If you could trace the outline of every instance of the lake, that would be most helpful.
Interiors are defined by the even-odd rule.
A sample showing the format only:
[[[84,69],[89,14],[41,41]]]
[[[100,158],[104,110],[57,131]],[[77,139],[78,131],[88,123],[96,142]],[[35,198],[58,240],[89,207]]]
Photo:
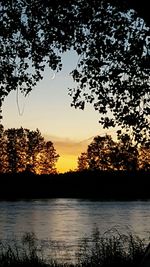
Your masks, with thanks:
[[[70,248],[75,248],[82,237],[90,235],[94,228],[98,228],[101,234],[104,234],[106,231],[116,229],[121,233],[125,233],[126,234],[130,232],[137,235],[142,238],[147,238],[150,231],[150,201],[117,202],[105,202],[80,199],[69,199],[57,198],[59,199],[34,200],[26,201],[24,200],[11,202],[7,201],[0,201],[0,239],[10,239],[17,236],[18,238],[27,232],[33,232],[36,234],[37,238],[46,242],[49,240],[62,244],[66,244]]]

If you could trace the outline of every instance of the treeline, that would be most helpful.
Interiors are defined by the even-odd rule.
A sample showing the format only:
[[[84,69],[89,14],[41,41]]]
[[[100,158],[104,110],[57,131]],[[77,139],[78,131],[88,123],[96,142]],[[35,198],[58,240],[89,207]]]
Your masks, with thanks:
[[[138,199],[143,200],[150,199],[150,171],[145,171],[141,170],[137,171],[112,171],[87,170],[79,172],[70,172],[62,174],[38,175],[31,173],[25,174],[27,173],[9,174],[0,174],[0,199],[10,199],[12,200],[26,198],[24,199],[39,198],[50,198],[65,197],[70,198],[95,198],[101,200],[136,200]]]
[[[124,170],[128,171],[143,170],[150,170],[150,140],[146,140],[141,144],[135,143],[133,139],[127,134],[122,134],[121,131],[118,131],[118,138],[116,142],[115,142],[110,135],[100,136],[96,136],[93,140],[88,146],[87,151],[82,153],[78,158],[78,171],[89,170],[101,170],[105,171],[112,170]]]
[[[4,126],[0,125],[0,173],[18,173],[22,172],[40,174],[48,174],[57,173],[56,166],[59,156],[56,151],[52,142],[50,141],[46,141],[38,129],[34,131],[22,128],[15,129],[15,128],[4,130]],[[92,141],[88,146],[86,152],[83,152],[78,158],[78,166],[76,171],[94,170],[107,171],[132,171],[143,170],[147,171],[150,170],[150,140],[143,140],[143,144],[135,142],[127,133],[122,134],[119,130],[117,136],[117,141],[114,141],[110,135],[100,136],[95,136]]]
[[[17,129],[13,128],[4,130],[4,126],[0,125],[0,173],[9,173],[30,172],[37,174],[43,174],[56,173],[56,163],[60,155],[57,154],[53,144],[51,141],[45,141],[44,137],[43,137],[38,129],[34,131],[27,129],[21,128],[23,127]]]

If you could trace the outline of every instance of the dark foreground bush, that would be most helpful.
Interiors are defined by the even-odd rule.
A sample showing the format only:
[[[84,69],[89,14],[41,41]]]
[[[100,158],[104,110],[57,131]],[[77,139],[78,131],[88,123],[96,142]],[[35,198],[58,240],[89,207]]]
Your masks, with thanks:
[[[10,244],[7,242],[0,242],[0,267],[61,267],[65,266],[66,267],[104,267],[136,267],[140,266],[145,250],[146,246],[146,242],[137,237],[132,235],[133,234],[123,235],[119,234],[117,231],[112,233],[110,231],[101,236],[98,230],[95,230],[91,237],[82,239],[79,245],[78,250],[76,254],[76,258],[73,263],[68,262],[64,262],[61,258],[57,259],[52,257],[50,259],[44,256],[44,247],[41,247],[40,242],[38,241],[33,233],[28,233],[24,235],[19,243],[16,239]]]

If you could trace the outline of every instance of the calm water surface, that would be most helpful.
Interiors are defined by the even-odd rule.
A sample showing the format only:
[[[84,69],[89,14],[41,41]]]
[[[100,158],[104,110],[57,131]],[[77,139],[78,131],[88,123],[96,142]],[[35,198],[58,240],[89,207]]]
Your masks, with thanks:
[[[25,232],[34,232],[42,244],[46,257],[54,257],[65,261],[76,261],[76,254],[80,240],[85,236],[89,237],[94,228],[98,228],[101,234],[103,234],[111,229],[116,229],[121,233],[126,234],[130,232],[146,239],[150,236],[150,201],[122,202],[106,202],[76,199],[49,199],[45,200],[17,201],[16,202],[0,201],[0,239],[4,240],[7,239],[11,240],[15,237],[20,238]]]
[[[114,227],[122,233],[132,232],[138,235],[142,238],[146,238],[150,232],[150,201],[140,202],[141,201],[131,202],[105,202],[75,199],[49,199],[47,200],[42,200],[22,201],[10,202],[4,201],[0,202],[0,239],[9,239],[15,236],[19,237],[26,232],[34,232],[39,239],[44,240],[52,240],[60,242],[64,242],[73,246],[78,243],[83,236],[89,236],[96,226],[102,234],[106,231]]]

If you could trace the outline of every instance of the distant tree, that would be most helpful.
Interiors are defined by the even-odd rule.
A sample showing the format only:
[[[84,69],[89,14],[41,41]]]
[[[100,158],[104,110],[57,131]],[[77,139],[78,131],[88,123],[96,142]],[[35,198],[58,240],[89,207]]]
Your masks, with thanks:
[[[41,134],[39,130],[38,129],[35,131],[31,131],[27,129],[26,128],[27,140],[27,162],[29,167],[30,165],[30,171],[36,173],[36,169],[38,169],[38,155],[43,148],[44,144],[44,139]]]
[[[113,147],[115,144],[110,135],[106,135],[102,137],[100,136],[96,136],[88,147],[87,151],[87,155],[89,164],[89,169],[109,170],[110,170],[113,168],[111,160],[111,151]]]
[[[19,141],[17,137],[17,132],[15,128],[11,128],[6,131],[7,139],[7,147],[8,163],[8,172],[16,173],[18,168],[19,156],[18,152],[19,146]]]
[[[150,141],[148,141],[142,145],[139,150],[139,169],[146,170],[150,170]]]
[[[15,172],[20,172],[26,169],[27,159],[27,139],[26,132],[22,127],[18,129],[12,128],[5,131],[5,137],[6,149],[8,165],[7,172],[12,172],[17,173]]]
[[[57,154],[52,142],[50,141],[46,142],[38,129],[35,131],[31,131],[28,129],[23,129],[22,127],[18,129],[13,128],[5,131],[4,130],[3,126],[0,126],[0,154],[1,158],[0,165],[0,173],[10,172],[14,173],[26,171],[41,174],[56,173],[56,163],[58,159],[59,155]]]
[[[27,141],[26,130],[21,127],[22,128],[16,129],[15,128],[17,136],[17,137],[19,144],[19,146],[17,150],[18,156],[19,161],[18,159],[17,169],[17,172],[20,172],[26,169],[27,161],[27,156],[28,146]]]
[[[59,157],[59,155],[57,154],[52,142],[50,141],[46,142],[45,142],[43,147],[40,151],[37,156],[37,161],[38,165],[37,166],[36,171],[38,174],[42,174],[57,173],[56,168],[55,166],[57,161]]]
[[[94,137],[93,141],[88,145],[87,152],[85,153],[81,153],[81,155],[78,159],[78,169],[80,170],[84,169],[99,170],[127,170],[129,171],[134,170],[138,170],[139,166],[138,161],[139,153],[137,147],[133,142],[129,135],[127,134],[120,134],[122,133],[118,134],[118,142],[114,142],[111,136],[109,135],[102,136],[98,136]]]
[[[129,170],[129,171],[138,169],[138,151],[137,146],[133,144],[133,142],[128,134],[122,134],[118,135],[118,142],[114,148],[112,152],[112,162],[114,169],[121,170]]]
[[[8,161],[7,148],[6,141],[6,137],[3,125],[0,125],[0,173],[3,173],[7,171],[8,167]]]
[[[68,50],[74,49],[77,53],[79,57],[76,68],[72,72],[72,77],[77,84],[76,88],[70,89],[69,93],[72,97],[72,106],[84,109],[85,103],[90,102],[101,115],[100,122],[104,127],[108,127],[119,125],[130,128],[135,135],[135,139],[140,141],[146,133],[150,130],[149,119],[150,112],[149,107],[150,82],[149,78],[150,66],[150,58],[149,37],[150,23],[148,11],[148,1],[124,0],[74,0],[66,1],[62,0],[50,1],[37,0],[33,1],[15,0],[17,1],[1,0],[1,16],[0,20],[1,26],[1,74],[0,107],[4,98],[13,90],[19,90],[27,95],[32,89],[43,77],[43,72],[47,64],[52,70],[57,71],[61,70],[62,66],[61,59],[62,53]]]
[[[39,130],[37,129],[36,131],[32,131],[26,130],[27,131],[28,147],[27,155],[28,161],[27,159],[28,165],[28,169],[30,165],[30,171],[39,174],[43,174],[56,173],[56,163],[59,157],[59,155],[57,154],[52,142],[51,141],[47,141],[47,143],[42,136]]]
[[[89,163],[88,156],[86,152],[85,152],[81,153],[81,154],[78,158],[78,163],[77,170],[79,171],[83,171],[89,169]]]

